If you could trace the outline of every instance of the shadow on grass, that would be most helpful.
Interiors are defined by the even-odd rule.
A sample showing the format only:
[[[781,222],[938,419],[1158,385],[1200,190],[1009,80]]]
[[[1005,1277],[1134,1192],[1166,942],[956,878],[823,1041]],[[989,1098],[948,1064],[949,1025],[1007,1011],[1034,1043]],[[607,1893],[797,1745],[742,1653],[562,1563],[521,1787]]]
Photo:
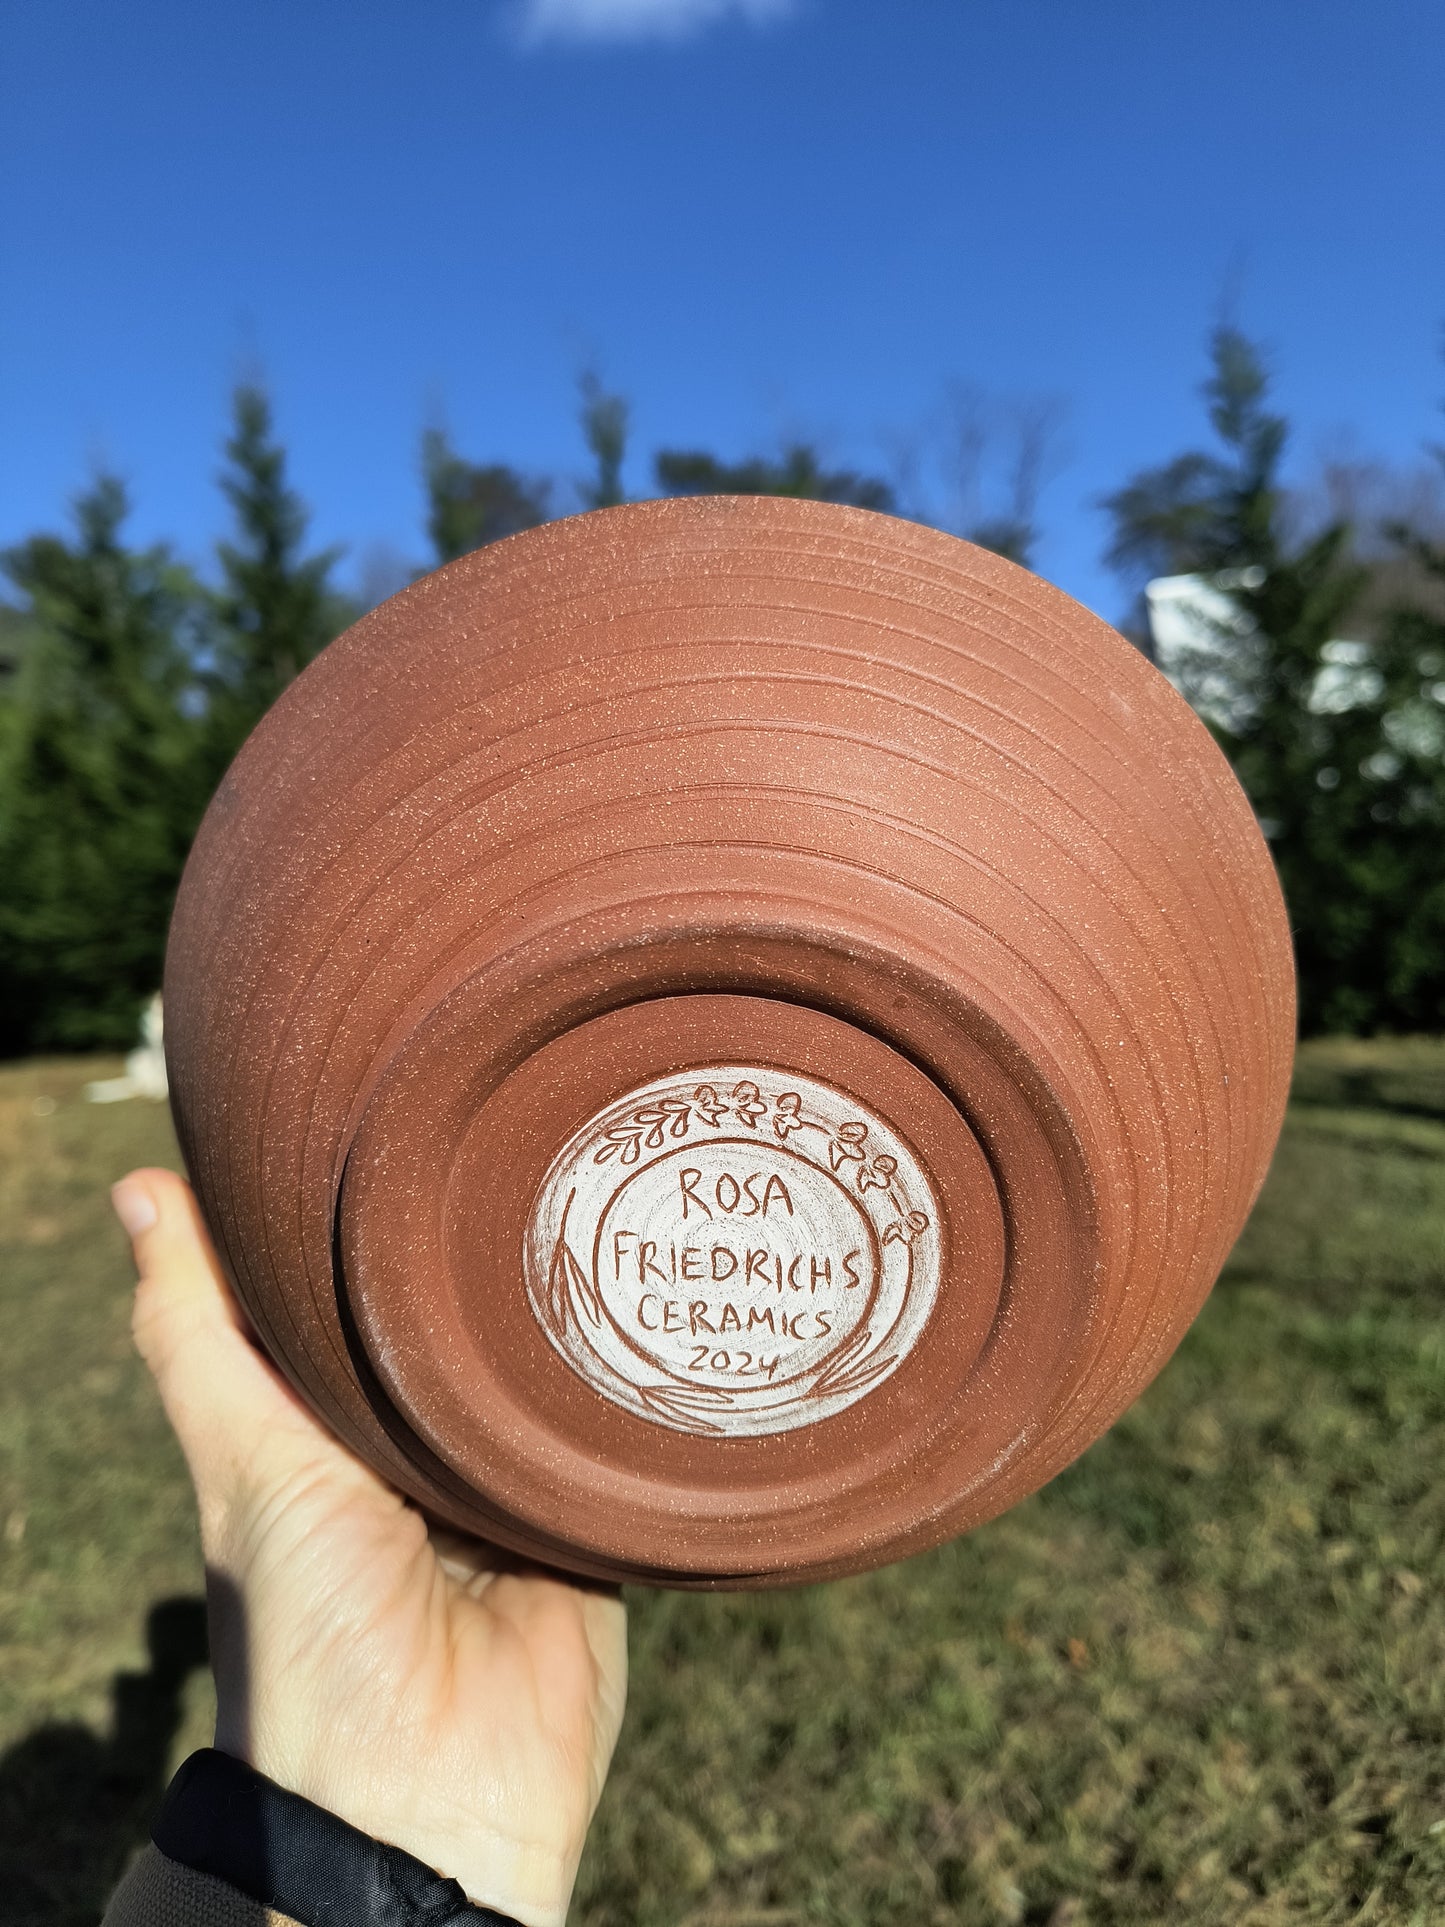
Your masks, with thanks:
[[[1342,1067],[1306,1061],[1297,1073],[1290,1097],[1294,1106],[1355,1109],[1439,1123],[1445,1122],[1445,1078],[1425,1070],[1412,1072],[1398,1068]]]
[[[111,1735],[104,1739],[80,1723],[50,1723],[37,1728],[0,1756],[0,1920],[13,1927],[94,1927],[133,1852],[145,1842],[165,1787],[170,1750],[182,1718],[184,1687],[190,1675],[207,1664],[206,1612],[200,1597],[158,1601],[147,1618],[148,1670],[113,1676]]]

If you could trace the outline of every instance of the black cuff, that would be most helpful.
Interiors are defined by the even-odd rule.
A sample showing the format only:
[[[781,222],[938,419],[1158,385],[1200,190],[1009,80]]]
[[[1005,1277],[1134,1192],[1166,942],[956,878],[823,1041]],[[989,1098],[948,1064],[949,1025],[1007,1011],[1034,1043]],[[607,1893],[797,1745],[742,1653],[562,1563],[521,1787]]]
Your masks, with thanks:
[[[404,1851],[377,1841],[220,1751],[205,1749],[190,1756],[177,1771],[152,1829],[153,1844],[172,1861],[219,1880],[308,1927],[520,1927],[512,1918],[469,1902],[458,1882],[441,1876]]]

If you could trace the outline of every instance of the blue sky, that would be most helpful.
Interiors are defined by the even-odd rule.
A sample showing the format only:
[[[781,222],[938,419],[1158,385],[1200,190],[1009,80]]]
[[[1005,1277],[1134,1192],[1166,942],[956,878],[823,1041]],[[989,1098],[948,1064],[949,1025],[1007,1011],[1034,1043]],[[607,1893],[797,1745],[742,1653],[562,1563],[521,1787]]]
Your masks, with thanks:
[[[423,559],[416,449],[422,422],[439,415],[467,454],[577,476],[576,375],[591,362],[634,406],[629,488],[646,495],[656,445],[707,445],[734,457],[808,435],[837,460],[887,474],[904,451],[944,509],[949,385],[983,390],[1002,419],[1019,396],[1057,396],[1067,409],[1062,465],[1043,496],[1040,570],[1109,614],[1121,596],[1101,566],[1100,493],[1197,436],[1204,336],[1223,299],[1270,351],[1301,469],[1340,444],[1406,464],[1440,428],[1445,385],[1445,26],[1437,0],[1204,0],[577,0],[253,0],[232,8],[154,0],[6,0],[0,52],[0,543],[54,524],[96,461],[116,466],[133,485],[136,535],[165,535],[202,561],[224,518],[214,484],[229,387],[248,366],[264,368],[318,541],[348,542],[353,572],[386,552]]]

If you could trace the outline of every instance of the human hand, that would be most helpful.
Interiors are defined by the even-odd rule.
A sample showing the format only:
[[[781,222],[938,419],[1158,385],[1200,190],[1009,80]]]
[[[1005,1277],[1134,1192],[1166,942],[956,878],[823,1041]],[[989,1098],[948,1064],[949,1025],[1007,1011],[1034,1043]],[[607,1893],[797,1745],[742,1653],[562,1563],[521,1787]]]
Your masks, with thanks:
[[[518,1563],[484,1545],[438,1530],[323,1429],[257,1348],[223,1279],[188,1185],[165,1170],[137,1170],[112,1194],[141,1273],[132,1329],[190,1465],[206,1562],[218,1704],[216,1745],[287,1788],[459,1882],[470,1898],[535,1927],[560,1927],[621,1723],[626,1684],[625,1610],[614,1593]]]

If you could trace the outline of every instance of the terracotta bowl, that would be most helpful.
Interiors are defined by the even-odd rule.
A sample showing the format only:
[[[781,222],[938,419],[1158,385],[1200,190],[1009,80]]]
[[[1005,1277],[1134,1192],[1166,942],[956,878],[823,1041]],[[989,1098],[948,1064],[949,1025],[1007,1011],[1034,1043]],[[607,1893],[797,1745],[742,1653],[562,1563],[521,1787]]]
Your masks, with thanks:
[[[298,679],[246,743],[207,814],[182,884],[166,966],[166,1040],[184,1156],[227,1269],[271,1355],[336,1433],[431,1513],[525,1554],[588,1574],[676,1585],[761,1585],[843,1574],[924,1548],[998,1513],[1068,1465],[1150,1382],[1197,1313],[1262,1183],[1284,1107],[1294,1031],[1290,940],[1273,869],[1246,800],[1209,735],[1159,674],[1104,623],[1021,569],[950,537],[883,516],[807,502],[719,498],[630,506],[549,525],[450,564],[366,616]]]

